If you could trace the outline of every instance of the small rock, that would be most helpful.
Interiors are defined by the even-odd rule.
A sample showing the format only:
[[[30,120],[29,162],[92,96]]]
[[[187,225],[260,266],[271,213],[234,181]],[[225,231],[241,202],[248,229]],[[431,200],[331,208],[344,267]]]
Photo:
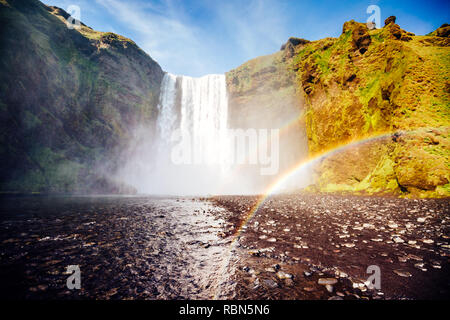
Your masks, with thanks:
[[[394,229],[398,228],[398,225],[395,223],[389,223],[388,226],[389,228]]]
[[[284,271],[278,271],[276,275],[277,275],[278,278],[282,280],[285,279],[292,279],[293,276],[291,274],[283,272]]]
[[[425,269],[424,266],[426,264],[422,263],[417,263],[413,265],[415,266],[413,267],[417,267],[416,268],[421,270],[422,271],[427,271],[426,267]]]
[[[303,273],[305,277],[309,277],[312,276],[312,272],[304,271]]]
[[[291,279],[285,279],[285,285],[290,287],[294,285],[294,281]]]
[[[334,291],[334,287],[331,285],[328,284],[324,286],[326,287],[326,288],[329,293],[332,293]]]
[[[344,299],[340,296],[334,296],[332,297],[331,297],[327,300],[342,300]]]
[[[394,274],[395,272],[398,276],[405,277],[412,277],[411,273],[407,272],[408,271],[394,270]]]
[[[277,241],[276,238],[270,238],[266,241],[271,242],[276,242]]]
[[[267,279],[263,280],[264,285],[268,287],[273,289],[278,287],[278,283],[270,279]]]
[[[393,240],[395,243],[404,243],[404,240],[399,237],[394,237]]]
[[[333,278],[319,278],[318,280],[318,284],[321,285],[335,285],[338,281],[337,279]]]
[[[419,217],[418,219],[417,217],[417,222],[422,223],[424,223],[426,220],[427,219],[423,217]]]

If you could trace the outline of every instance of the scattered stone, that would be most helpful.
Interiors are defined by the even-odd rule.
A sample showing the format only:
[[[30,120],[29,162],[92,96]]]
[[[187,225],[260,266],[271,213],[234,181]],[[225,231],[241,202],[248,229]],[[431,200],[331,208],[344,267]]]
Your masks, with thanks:
[[[264,285],[269,288],[273,289],[278,287],[278,283],[273,280],[269,279],[264,279],[263,282]]]
[[[318,280],[318,284],[321,285],[335,285],[338,281],[337,279],[333,278],[319,278]]]
[[[291,274],[283,272],[284,271],[278,271],[276,275],[277,275],[278,278],[282,280],[285,279],[291,279],[294,277]]]
[[[288,278],[289,279],[285,279],[285,285],[290,287],[294,285],[294,281],[292,279]]]
[[[426,244],[432,244],[435,242],[433,240],[429,239],[423,239],[422,242]]]
[[[332,300],[330,301],[335,300],[345,300],[340,296],[335,296],[331,297],[327,300]]]
[[[394,237],[393,240],[395,243],[404,243],[404,240],[399,237]]]
[[[334,287],[332,285],[326,284],[328,285],[325,285],[326,290],[330,293],[332,293],[334,291]]]
[[[416,268],[421,270],[422,271],[427,271],[427,269],[423,267],[426,265],[422,262],[420,263],[418,263],[414,264],[414,268],[415,266]]]
[[[266,241],[271,242],[276,242],[277,241],[276,238],[270,238]]]
[[[417,222],[422,223],[424,223],[426,220],[427,219],[423,217],[419,217],[418,219],[417,217]]]
[[[309,277],[312,276],[312,272],[304,271],[303,273],[305,277]]]
[[[394,273],[398,275],[398,276],[405,277],[412,277],[411,273],[407,272],[408,271],[394,270]]]

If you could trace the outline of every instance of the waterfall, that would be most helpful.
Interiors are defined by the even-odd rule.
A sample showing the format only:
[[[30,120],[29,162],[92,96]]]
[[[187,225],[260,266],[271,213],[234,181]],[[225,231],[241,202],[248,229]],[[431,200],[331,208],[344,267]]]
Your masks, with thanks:
[[[148,188],[139,188],[150,193],[210,193],[219,192],[220,185],[227,177],[228,139],[227,135],[228,109],[225,75],[208,75],[198,78],[183,76],[177,76],[166,72],[163,79],[158,107],[157,132],[155,152],[153,156],[153,174],[149,179],[157,183]],[[180,145],[191,151],[187,160],[183,165],[175,165],[171,155],[176,144]],[[178,142],[173,140],[178,132],[179,136]]]

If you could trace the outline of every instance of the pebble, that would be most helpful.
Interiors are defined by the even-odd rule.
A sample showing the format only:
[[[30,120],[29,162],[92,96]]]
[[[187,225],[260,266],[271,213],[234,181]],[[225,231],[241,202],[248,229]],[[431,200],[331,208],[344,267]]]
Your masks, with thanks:
[[[312,272],[304,271],[303,273],[305,277],[309,277],[312,276]]]
[[[278,287],[278,283],[270,279],[265,279],[264,281],[263,279],[263,284],[268,287],[273,289]]]
[[[398,275],[398,276],[405,277],[412,277],[411,273],[407,272],[408,271],[394,270],[394,273]]]
[[[393,240],[395,243],[404,243],[404,240],[402,238],[398,237],[394,237]]]
[[[278,271],[276,275],[277,275],[278,278],[282,280],[285,279],[291,279],[294,277],[291,274],[283,272],[284,271]]]
[[[327,300],[345,300],[340,296],[332,296],[334,297],[331,297]]]
[[[319,278],[318,280],[318,284],[321,285],[335,285],[338,281],[337,279],[333,278]]]

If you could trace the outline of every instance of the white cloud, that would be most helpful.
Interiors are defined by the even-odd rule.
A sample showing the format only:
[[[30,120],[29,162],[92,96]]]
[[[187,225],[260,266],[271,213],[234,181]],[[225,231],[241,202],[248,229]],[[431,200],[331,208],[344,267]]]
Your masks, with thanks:
[[[254,57],[276,51],[287,38],[283,18],[279,3],[274,0],[226,1],[217,2],[207,1],[196,3],[204,15],[200,16],[191,15],[193,2],[189,2],[165,0],[158,3],[151,3],[140,1],[129,1],[125,3],[118,0],[95,0],[98,4],[102,5],[114,18],[123,23],[138,37],[134,39],[152,58],[158,61],[165,70],[174,73],[198,76],[208,73],[217,73],[224,72]],[[199,21],[206,18],[209,20]]]

